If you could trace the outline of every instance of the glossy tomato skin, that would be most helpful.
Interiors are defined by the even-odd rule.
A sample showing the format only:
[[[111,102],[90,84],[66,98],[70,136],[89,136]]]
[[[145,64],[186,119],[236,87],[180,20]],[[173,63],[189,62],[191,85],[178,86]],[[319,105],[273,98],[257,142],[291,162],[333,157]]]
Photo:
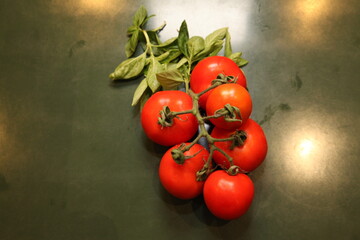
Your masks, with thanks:
[[[178,147],[180,145],[177,145],[171,148],[165,153],[160,162],[159,171],[159,175],[160,181],[163,187],[172,195],[180,199],[191,199],[196,197],[201,194],[203,189],[204,181],[196,181],[196,172],[201,170],[209,155],[208,151],[204,147],[199,144],[196,144],[189,149],[191,150],[184,152],[185,156],[196,155],[193,157],[185,160],[184,164],[179,164],[174,161],[171,154],[171,150]],[[186,143],[187,146],[190,143]]]
[[[227,104],[229,104],[240,109],[241,116],[242,118],[242,122],[234,121],[236,122],[229,122],[225,121],[224,117],[210,119],[211,122],[217,127],[230,130],[235,129],[239,127],[248,119],[251,114],[252,110],[252,100],[250,95],[248,91],[243,87],[237,84],[224,84],[217,87],[212,91],[207,100],[206,109],[207,116],[214,115],[216,111],[222,108]],[[237,119],[241,119],[239,115],[237,115]]]
[[[203,192],[204,196],[204,200],[207,207],[212,214],[221,219],[228,220],[232,220],[237,218],[243,215],[248,210],[251,205],[254,195],[254,186],[252,181],[247,175],[243,174],[238,174],[234,176],[229,175],[226,171],[222,170],[218,170],[210,174],[210,175],[205,182]]]
[[[215,146],[222,149],[224,151],[233,159],[234,164],[240,167],[243,171],[249,172],[255,170],[265,159],[267,153],[268,147],[266,137],[263,130],[260,125],[253,120],[249,119],[237,130],[244,130],[247,136],[243,146],[236,147],[232,150],[230,149],[231,141],[221,142],[215,142]],[[230,163],[224,155],[217,151],[215,151],[213,157],[214,160],[217,164],[226,169],[230,167]],[[231,136],[235,131],[224,130],[216,127],[211,131],[211,136],[215,138],[227,138]]]
[[[238,67],[236,63],[230,59],[226,57],[220,56],[212,56],[204,59],[199,62],[194,68],[191,74],[190,79],[190,87],[194,93],[198,93],[210,87],[213,80],[216,79],[219,74],[223,74],[229,76],[233,76],[238,78],[236,83],[246,88],[246,78],[242,70]],[[199,104],[201,108],[205,109],[207,99],[211,91],[209,91],[200,97]]]
[[[198,130],[198,124],[195,116],[191,113],[187,114],[179,115],[180,119],[176,118],[173,119],[173,125],[166,127],[162,126],[158,123],[158,119],[160,116],[160,112],[164,106],[168,106],[170,110],[175,112],[188,110],[192,109],[193,105],[192,98],[184,92],[180,91],[160,91],[151,96],[147,101],[144,106],[141,113],[141,124],[146,135],[153,141],[161,145],[167,146],[171,146],[185,142],[192,138]]]

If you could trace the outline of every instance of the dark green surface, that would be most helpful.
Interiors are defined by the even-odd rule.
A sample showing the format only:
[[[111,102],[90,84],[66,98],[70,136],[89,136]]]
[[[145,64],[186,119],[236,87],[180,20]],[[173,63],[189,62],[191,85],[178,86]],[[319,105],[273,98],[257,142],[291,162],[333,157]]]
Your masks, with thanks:
[[[360,19],[359,1],[324,0],[264,1],[128,1],[115,0],[41,1],[1,0],[0,5],[0,240],[37,239],[239,239],[359,239],[360,197],[359,175],[360,97],[359,75]],[[269,150],[266,162],[250,175],[255,184],[256,194],[251,208],[245,216],[230,222],[221,221],[212,216],[205,208],[201,198],[191,201],[179,201],[169,196],[161,187],[157,175],[157,167],[164,148],[152,144],[142,133],[137,110],[130,107],[132,95],[138,81],[113,84],[106,77],[124,57],[125,32],[132,15],[142,3],[156,16],[153,25],[168,20],[164,38],[176,35],[176,30],[183,19],[187,20],[191,35],[204,35],[224,26],[230,26],[235,51],[243,51],[250,64],[244,68],[254,103],[253,118],[261,123],[268,137]]]

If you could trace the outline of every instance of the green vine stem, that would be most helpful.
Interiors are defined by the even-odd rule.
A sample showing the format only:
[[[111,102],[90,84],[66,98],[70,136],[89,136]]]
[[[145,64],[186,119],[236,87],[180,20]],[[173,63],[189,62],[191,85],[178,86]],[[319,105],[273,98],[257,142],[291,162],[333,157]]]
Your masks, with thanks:
[[[153,45],[150,40],[149,36],[146,30],[143,29],[141,30],[144,35],[146,42],[146,48],[145,52],[149,53],[151,57],[154,57],[154,54],[152,50]]]

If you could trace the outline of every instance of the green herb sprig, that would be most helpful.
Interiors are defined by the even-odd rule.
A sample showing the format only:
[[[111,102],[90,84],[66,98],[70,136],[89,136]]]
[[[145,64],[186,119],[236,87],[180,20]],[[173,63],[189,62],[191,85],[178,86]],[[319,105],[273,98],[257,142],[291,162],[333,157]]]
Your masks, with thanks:
[[[234,61],[240,68],[249,62],[242,58],[242,52],[233,52],[231,45],[231,37],[227,27],[221,28],[211,33],[204,38],[199,36],[189,37],[188,28],[185,19],[182,23],[178,32],[178,36],[174,37],[162,42],[159,35],[166,25],[165,23],[155,29],[147,30],[145,25],[154,15],[149,16],[145,7],[141,6],[137,11],[133,17],[132,25],[128,28],[127,33],[129,38],[125,46],[125,52],[127,59],[121,62],[109,76],[113,80],[119,80],[134,79],[144,75],[144,77],[136,89],[132,101],[132,107],[140,103],[141,107],[151,95],[160,90],[171,90],[178,89],[180,85],[184,84],[187,93],[189,89],[190,74],[197,62],[207,57],[216,55],[221,51],[224,45],[224,56],[228,57]],[[138,49],[142,50],[139,55],[134,56]]]

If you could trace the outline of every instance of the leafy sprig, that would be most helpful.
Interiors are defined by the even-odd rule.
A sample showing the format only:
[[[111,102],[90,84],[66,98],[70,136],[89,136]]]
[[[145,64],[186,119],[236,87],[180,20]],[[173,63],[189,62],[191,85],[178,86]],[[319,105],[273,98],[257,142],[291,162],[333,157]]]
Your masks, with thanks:
[[[225,44],[224,55],[236,62],[239,67],[245,66],[248,62],[241,57],[242,53],[238,52],[233,53],[231,45],[231,37],[228,28],[221,28],[211,33],[204,38],[199,36],[189,36],[188,28],[185,19],[182,23],[178,32],[178,36],[169,39],[163,42],[160,39],[160,33],[166,25],[165,23],[155,29],[147,30],[146,24],[154,15],[149,16],[145,7],[141,6],[137,11],[133,17],[132,25],[127,30],[127,34],[129,38],[125,46],[125,52],[127,59],[121,62],[109,76],[113,80],[119,80],[134,79],[143,75],[144,77],[136,89],[132,101],[132,106],[139,104],[143,105],[152,94],[160,90],[171,90],[178,89],[180,85],[184,85],[187,93],[189,89],[190,74],[197,62],[207,57],[217,55]],[[137,56],[134,56],[137,50],[141,50]]]

